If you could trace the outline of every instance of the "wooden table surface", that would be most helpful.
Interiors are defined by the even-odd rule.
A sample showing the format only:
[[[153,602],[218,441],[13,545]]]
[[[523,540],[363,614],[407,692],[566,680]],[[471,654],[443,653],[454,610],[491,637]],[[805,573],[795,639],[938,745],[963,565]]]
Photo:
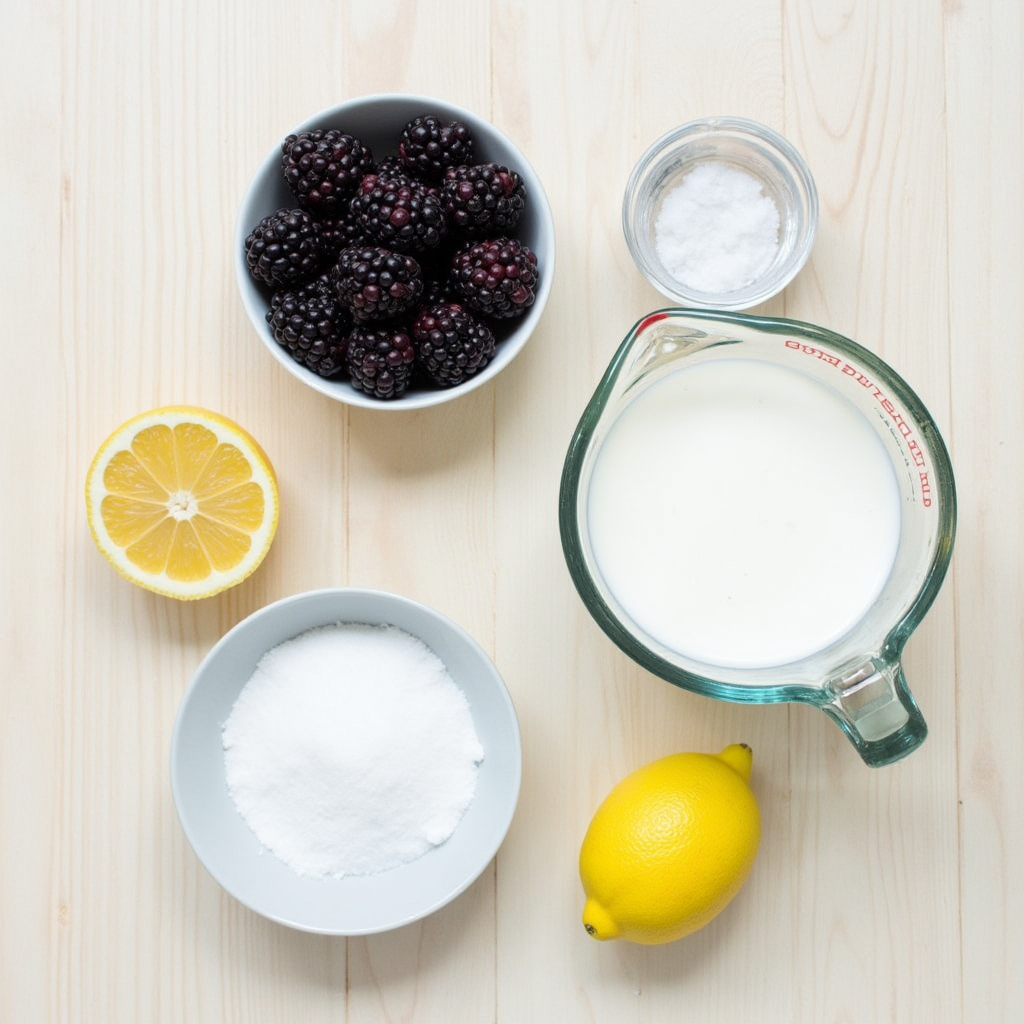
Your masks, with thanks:
[[[356,2],[4,0],[3,7],[3,441],[0,813],[0,1022],[43,1022],[676,1022],[1009,1022],[1024,1019],[1024,902],[1015,872],[1024,856],[1022,630],[1024,208],[1022,204],[1024,8],[1018,0],[835,0]],[[960,526],[953,568],[939,599],[909,645],[905,669],[932,731],[924,747],[896,766],[871,771],[823,713],[799,706],[746,707],[709,701],[652,678],[617,651],[586,613],[569,580],[558,541],[555,503],[563,455],[577,418],[613,351],[636,318],[666,303],[634,270],[620,231],[620,198],[630,167],[651,140],[676,124],[713,113],[749,116],[781,130],[807,157],[821,194],[821,227],[811,260],[790,288],[759,310],[819,323],[857,340],[893,364],[924,398],[950,445],[959,484]],[[236,621],[278,597],[333,584],[386,588],[430,604],[465,626],[493,656],[513,695],[524,735],[524,778],[516,820],[496,860],[463,897],[418,925],[358,940],[312,936],[266,922],[225,895],[198,864],[178,825],[168,782],[168,746],[177,706],[201,657]],[[254,167],[295,123],[343,99],[386,90],[440,96],[492,119],[531,157],[557,218],[558,270],[543,322],[522,355],[497,380],[442,408],[400,415],[348,409],[303,387],[263,351],[243,313],[232,272],[234,217]],[[92,546],[82,500],[84,473],[100,440],[129,415],[165,403],[198,403],[232,416],[257,435],[280,473],[283,509],[279,534],[264,567],[236,590],[198,603],[174,603],[123,583]],[[597,802],[620,776],[660,754],[749,741],[766,830],[753,875],[736,903],[695,937],[657,949],[592,941],[579,924],[578,844]]]

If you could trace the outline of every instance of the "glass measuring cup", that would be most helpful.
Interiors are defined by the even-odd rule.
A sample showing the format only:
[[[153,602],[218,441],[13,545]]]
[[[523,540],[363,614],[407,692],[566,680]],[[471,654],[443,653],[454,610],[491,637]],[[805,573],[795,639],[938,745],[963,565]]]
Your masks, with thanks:
[[[607,635],[642,667],[683,688],[718,699],[749,703],[803,702],[822,708],[843,730],[868,765],[880,766],[901,758],[921,744],[928,728],[906,683],[900,659],[904,646],[935,598],[951,559],[956,517],[955,485],[948,454],[935,424],[922,402],[892,368],[853,341],[820,327],[789,320],[701,310],[666,309],[639,320],[623,341],[577,425],[564,463],[559,504],[560,534],[568,568],[584,604]],[[602,573],[594,548],[588,506],[595,466],[608,434],[632,401],[675,372],[713,361],[741,359],[795,370],[853,405],[881,442],[894,471],[899,503],[898,541],[894,562],[881,591],[856,623],[809,654],[781,665],[715,665],[674,649],[636,623]],[[857,480],[850,483],[850,501],[857,501]],[[660,510],[651,510],[651,525],[656,523]]]

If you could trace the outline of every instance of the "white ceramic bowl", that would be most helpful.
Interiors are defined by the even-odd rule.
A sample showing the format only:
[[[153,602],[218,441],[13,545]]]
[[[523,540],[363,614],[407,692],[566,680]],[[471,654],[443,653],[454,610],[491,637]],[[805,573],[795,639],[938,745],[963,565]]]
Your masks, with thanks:
[[[481,647],[454,622],[417,602],[385,592],[355,589],[326,589],[299,594],[264,607],[237,625],[214,646],[199,667],[179,709],[171,746],[171,781],[175,804],[186,836],[204,867],[227,892],[261,916],[301,930],[332,935],[361,935],[388,930],[416,921],[444,906],[466,889],[490,863],[507,833],[517,804],[521,775],[520,733],[513,704],[501,677]],[[261,845],[235,807],[228,792],[221,730],[239,694],[265,651],[311,628],[339,622],[394,625],[420,639],[439,657],[468,700],[475,728],[484,748],[474,798],[451,837],[416,860],[375,875],[320,879],[300,876]]]
[[[786,138],[759,122],[737,117],[721,117],[689,122],[663,135],[647,149],[635,166],[625,188],[621,220],[627,245],[637,266],[651,284],[673,301],[684,306],[727,310],[742,310],[768,300],[787,286],[804,265],[812,248],[818,221],[818,197],[813,178],[804,158]],[[725,164],[755,178],[778,209],[780,222],[777,253],[763,272],[752,282],[732,291],[715,293],[696,290],[677,279],[663,264],[657,251],[655,225],[664,197],[700,164],[711,161]]]
[[[508,137],[482,118],[465,109],[431,97],[401,94],[380,94],[353,99],[314,115],[302,124],[285,129],[254,176],[242,203],[235,232],[235,260],[236,278],[246,312],[266,348],[284,368],[313,389],[345,404],[376,409],[405,410],[432,406],[451,401],[490,381],[517,356],[539,323],[549,295],[555,268],[555,242],[553,216],[541,181],[525,156]],[[244,239],[261,218],[280,208],[297,205],[282,175],[280,143],[289,133],[324,128],[342,129],[367,142],[377,160],[396,151],[398,136],[405,125],[416,116],[428,113],[466,123],[474,133],[476,158],[479,162],[494,161],[519,172],[526,187],[526,207],[513,234],[532,249],[538,258],[539,283],[533,305],[521,317],[493,325],[498,343],[496,354],[486,368],[458,387],[434,390],[412,389],[400,398],[383,402],[356,390],[344,375],[325,380],[299,364],[276,342],[265,318],[272,292],[251,278],[244,255]]]

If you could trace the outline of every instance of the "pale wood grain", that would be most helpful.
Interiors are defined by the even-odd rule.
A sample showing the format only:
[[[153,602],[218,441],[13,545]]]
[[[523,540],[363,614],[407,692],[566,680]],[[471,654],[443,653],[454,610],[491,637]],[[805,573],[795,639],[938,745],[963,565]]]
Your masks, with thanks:
[[[1023,21],[1017,0],[897,4],[739,0],[703,4],[515,0],[281,4],[267,0],[178,4],[70,0],[3,6],[0,181],[10,201],[0,250],[5,354],[0,675],[0,1022],[484,1022],[1014,1022],[1024,1017],[1024,935],[1014,869],[1024,855],[1022,648],[1020,397],[1024,210],[1020,196]],[[785,294],[762,307],[844,332],[888,359],[922,395],[951,445],[960,489],[960,534],[952,577],[907,650],[906,671],[932,730],[924,747],[898,766],[870,772],[825,715],[800,706],[747,707],[707,701],[651,677],[616,650],[583,609],[564,568],[555,519],[561,462],[578,415],[621,338],[640,315],[667,303],[634,270],[620,232],[621,191],[633,162],[656,135],[688,119],[718,112],[751,116],[783,131],[808,157],[822,196],[821,229],[811,262]],[[462,897],[429,919],[389,934],[349,940],[305,935],[266,922],[225,895],[199,865],[177,825],[166,760],[175,713],[192,672],[218,637],[251,611],[285,594],[339,583],[398,590],[455,618],[494,656],[520,712],[525,771],[518,814],[497,859]],[[382,90],[434,94],[488,116],[520,145],[544,180],[557,222],[557,275],[545,319],[523,353],[496,381],[442,409],[406,414],[347,409],[309,391],[261,351],[237,297],[231,257],[239,199],[256,165],[299,120],[346,97]],[[119,581],[92,547],[80,498],[87,464],[100,440],[129,414],[167,402],[193,402],[226,412],[256,433],[282,477],[282,527],[264,567],[236,590],[196,605],[168,602]],[[747,888],[725,914],[693,938],[660,949],[592,942],[581,926],[577,848],[594,807],[621,774],[674,749],[714,749],[740,738],[752,744],[765,826],[761,852]]]
[[[960,830],[960,881],[964,1016],[971,1020],[1013,1020],[1024,1008],[1024,973],[1020,969],[1024,937],[1024,906],[1017,877],[1024,842],[1024,810],[1020,797],[1024,758],[1020,737],[1024,711],[1020,672],[1024,657],[1022,628],[1024,544],[1021,513],[1024,485],[1020,454],[1021,384],[1024,380],[1024,355],[1017,341],[1024,312],[1024,203],[1016,169],[1024,158],[1021,53],[1024,48],[1024,19],[1020,5],[1005,2],[949,4],[946,15],[948,172],[950,366],[953,378],[952,441],[958,472],[961,519],[956,575]]]
[[[62,647],[51,640],[40,646],[40,636],[65,635],[69,605],[63,594],[66,580],[61,554],[71,515],[64,510],[66,410],[52,399],[69,389],[60,364],[61,310],[53,291],[61,270],[61,169],[54,155],[60,151],[60,20],[57,5],[43,4],[12,11],[0,50],[0,81],[4,97],[23,95],[25,82],[39,83],[5,119],[5,127],[26,137],[33,134],[51,158],[29,175],[22,155],[5,145],[0,152],[0,180],[6,193],[20,197],[8,215],[9,241],[0,254],[0,277],[9,318],[3,349],[8,392],[21,396],[18,421],[5,422],[5,435],[20,442],[0,444],[0,468],[7,483],[0,506],[0,529],[5,538],[0,587],[3,629],[2,681],[5,708],[0,719],[0,898],[4,919],[17,926],[0,930],[0,1019],[14,1019],[15,1015],[41,1019],[51,1016],[63,998],[51,981],[61,936],[67,932],[67,910],[55,885],[57,799],[62,789],[60,708],[65,694]],[[40,566],[28,574],[13,555],[34,537],[44,550]],[[37,295],[34,304],[11,301],[18,295]],[[15,492],[30,500],[10,501]]]

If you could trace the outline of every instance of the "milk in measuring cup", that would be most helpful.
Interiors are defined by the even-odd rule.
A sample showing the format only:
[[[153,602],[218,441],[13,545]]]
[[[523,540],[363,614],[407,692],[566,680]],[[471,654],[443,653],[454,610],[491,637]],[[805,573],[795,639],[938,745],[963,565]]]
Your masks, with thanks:
[[[823,649],[857,623],[882,591],[895,559],[900,533],[900,499],[895,473],[884,446],[868,421],[838,392],[792,369],[752,359],[725,359],[681,367],[639,394],[612,425],[595,460],[587,505],[589,535],[596,563],[607,587],[624,612],[650,636],[672,650],[708,665],[745,668],[786,664]]]

